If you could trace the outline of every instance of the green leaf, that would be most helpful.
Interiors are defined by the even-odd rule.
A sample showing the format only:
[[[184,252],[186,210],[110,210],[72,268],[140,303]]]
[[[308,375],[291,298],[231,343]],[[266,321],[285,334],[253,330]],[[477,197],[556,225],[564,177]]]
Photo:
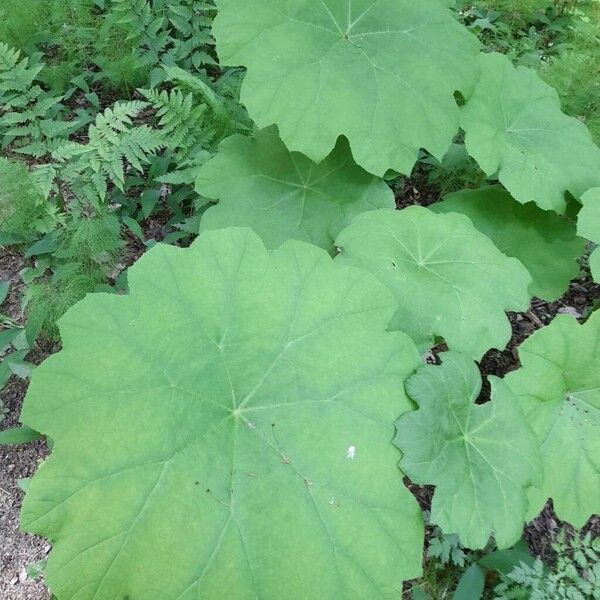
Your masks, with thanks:
[[[600,282],[600,252],[597,248],[590,256],[589,260],[589,264],[591,271],[593,277],[596,282]]]
[[[57,231],[52,231],[30,246],[25,253],[25,258],[28,258],[54,252],[57,248]]]
[[[31,349],[32,345],[27,339],[26,330],[21,329],[18,335],[14,339],[12,343],[13,347],[17,350],[27,350]]]
[[[162,242],[166,244],[173,244],[189,236],[186,232],[180,231],[172,231],[163,238]]]
[[[21,278],[26,285],[30,285],[34,280],[44,275],[48,268],[48,264],[45,264],[45,261],[41,261],[41,263],[35,267],[27,267],[21,270],[20,273]]]
[[[592,141],[591,136],[582,122],[561,112],[559,98],[556,90],[542,81],[536,72],[524,67],[513,67],[508,57],[491,52],[480,56],[481,76],[473,94],[462,109],[461,124],[466,133],[465,143],[468,151],[478,162],[488,176],[498,175],[500,181],[518,202],[535,202],[540,208],[565,213],[565,192],[569,190],[577,199],[590,188],[600,185],[600,150]]]
[[[431,600],[431,596],[424,590],[422,586],[416,586],[411,589],[411,594],[412,600]]]
[[[36,318],[30,314],[27,320],[24,334],[25,333],[23,342],[24,348],[32,348],[37,338],[44,323],[44,313],[40,313]]]
[[[140,241],[144,242],[145,238],[144,233],[139,223],[134,219],[130,217],[122,216],[122,221],[129,229]]]
[[[10,289],[11,283],[10,281],[0,281],[0,304],[2,304],[6,298]]]
[[[511,327],[504,310],[526,310],[529,305],[528,287],[532,277],[518,260],[504,256],[487,237],[477,231],[469,219],[459,214],[436,214],[425,208],[414,206],[401,211],[383,210],[361,214],[341,233],[336,242],[341,251],[337,260],[369,270],[393,291],[399,306],[391,326],[408,333],[422,351],[432,346],[437,337],[443,337],[450,347],[478,359],[492,347],[503,348],[510,339]]]
[[[5,386],[11,377],[12,373],[8,365],[5,361],[0,362],[0,390]]]
[[[22,427],[18,428],[13,428],[2,431],[0,431],[0,446],[7,445],[14,445],[23,444],[38,440],[43,436],[36,431],[27,427]]]
[[[583,208],[581,210],[578,217],[578,231],[579,235],[597,244],[600,244],[600,187],[588,191],[582,197]],[[600,249],[596,248],[590,256],[589,261],[590,268],[593,278],[600,283]]]
[[[27,239],[20,235],[0,230],[0,246],[4,246],[22,244],[27,242]]]
[[[498,572],[504,575],[508,575],[516,567],[523,563],[530,566],[534,565],[535,559],[531,555],[526,543],[521,541],[512,548],[494,551],[480,559],[477,563],[487,569]]]
[[[31,375],[35,368],[35,365],[26,361],[14,358],[7,361],[7,363],[12,373],[21,379],[29,379]]]
[[[518,259],[529,271],[533,279],[529,289],[532,295],[548,301],[553,301],[561,297],[569,286],[569,282],[580,274],[580,268],[577,259],[585,253],[585,240],[577,237],[575,224],[569,220],[549,211],[543,211],[532,203],[524,205],[517,202],[502,187],[489,187],[476,190],[464,190],[449,195],[441,202],[430,206],[431,210],[438,213],[456,212],[468,216],[479,231],[489,237],[504,254]]]
[[[4,351],[8,346],[12,344],[22,331],[22,329],[18,328],[10,328],[12,329],[7,329],[0,332],[0,353]]]
[[[279,138],[275,126],[258,132],[254,138],[238,135],[229,138],[222,143],[218,154],[200,169],[195,189],[204,196],[221,200],[219,204],[205,212],[201,222],[201,230],[222,228],[232,226],[248,226],[259,234],[268,248],[276,248],[290,238],[310,242],[334,253],[334,241],[339,232],[359,213],[380,208],[393,208],[395,204],[393,193],[383,181],[367,173],[355,164],[345,141],[341,140],[328,158],[318,165],[298,152],[289,152]]]
[[[248,0],[240,4],[239,0],[217,0],[218,13],[213,26],[221,65],[248,67],[240,98],[260,128],[276,124],[286,146],[319,162],[331,152],[341,134],[348,138],[356,162],[368,171],[381,176],[389,169],[409,174],[416,161],[420,148],[425,148],[441,161],[458,130],[458,109],[453,96],[456,91],[468,92],[476,79],[475,59],[480,46],[476,38],[454,18],[454,14],[437,0],[314,0]]]
[[[548,498],[552,498],[555,512],[560,519],[567,521],[577,528],[582,527],[591,515],[600,513],[600,343],[600,312],[596,311],[583,326],[570,316],[560,315],[548,326],[538,331],[520,346],[519,353],[522,368],[506,376],[505,381],[519,397],[521,407],[537,437],[544,466],[544,480],[541,486],[530,489],[530,518],[536,517]]]
[[[26,349],[24,350],[17,350],[4,357],[2,361],[0,361],[0,388],[2,388],[8,381],[13,374],[13,365],[18,364],[23,360],[29,351]]]
[[[402,416],[398,422],[395,442],[404,455],[400,466],[414,483],[436,485],[431,511],[431,521],[445,531],[456,533],[465,547],[484,548],[492,534],[500,548],[509,547],[521,537],[527,509],[527,489],[532,482],[540,482],[540,460],[535,438],[518,408],[516,398],[502,380],[491,377],[492,401],[479,405],[475,403],[481,391],[481,377],[475,363],[459,353],[442,353],[442,366],[423,365],[406,383],[407,391],[419,406],[419,410]]]
[[[403,484],[397,465],[399,454],[391,443],[396,416],[412,408],[402,384],[421,360],[407,336],[385,331],[396,304],[388,291],[365,272],[341,267],[322,250],[300,242],[289,242],[270,254],[251,230],[230,229],[204,233],[188,250],[158,244],[129,269],[130,296],[91,295],[69,311],[59,324],[64,348],[35,371],[23,409],[22,421],[54,439],[54,452],[32,479],[21,516],[23,526],[53,540],[46,581],[59,598],[124,598],[156,600],[324,598],[383,596],[421,573],[423,523],[417,503]]]
[[[480,600],[483,594],[485,585],[485,572],[476,564],[472,564],[461,577],[457,588],[453,596],[453,600]]]
[[[19,488],[25,492],[27,492],[30,480],[32,480],[29,478],[23,478],[17,480],[17,484]]]
[[[43,559],[26,565],[26,571],[28,578],[34,580],[38,580],[42,578],[45,574],[47,565],[47,559]]]
[[[148,218],[154,210],[161,196],[161,191],[156,189],[148,189],[143,192],[140,200],[141,204],[141,212],[144,219]]]

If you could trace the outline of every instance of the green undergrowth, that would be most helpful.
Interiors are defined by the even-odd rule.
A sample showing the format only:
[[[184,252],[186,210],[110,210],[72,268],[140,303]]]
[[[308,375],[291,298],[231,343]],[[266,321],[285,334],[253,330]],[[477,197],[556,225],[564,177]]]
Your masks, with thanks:
[[[42,191],[38,186],[25,164],[0,157],[0,179],[2,183],[0,190],[0,245],[31,243],[54,228],[56,216],[56,209],[47,202]]]
[[[600,3],[596,3],[590,8],[575,17],[575,21],[568,33],[565,49],[541,71],[542,77],[559,91],[564,111],[579,118],[586,123],[596,142],[600,142]]]
[[[423,578],[411,587],[407,600],[443,600],[447,599],[464,600],[553,600],[558,599],[581,600],[596,599],[600,593],[600,540],[589,533],[578,532],[568,528],[561,529],[552,536],[546,555],[542,558],[532,555],[525,540],[520,540],[513,548],[499,551],[492,543],[482,551],[472,551],[463,547],[456,535],[444,535],[439,528],[431,528],[426,554]]]
[[[40,75],[41,81],[54,90],[71,94],[76,90],[87,92],[98,89],[108,94],[117,94],[123,98],[130,98],[137,88],[162,83],[165,79],[162,65],[181,67],[197,75],[216,66],[209,29],[215,8],[211,2],[179,0],[33,0],[27,3],[8,1],[0,9],[0,40],[30,57],[41,57],[45,67]]]
[[[0,388],[14,376],[32,380],[21,418],[26,427],[0,439],[48,439],[55,450],[28,484],[21,526],[52,541],[51,559],[35,568],[58,598],[154,600],[244,599],[401,597],[403,588],[413,599],[512,600],[592,597],[599,584],[597,540],[569,534],[555,539],[552,556],[532,557],[522,539],[523,528],[552,500],[557,517],[579,532],[599,509],[600,313],[560,314],[545,327],[530,310],[562,303],[573,279],[600,279],[600,103],[600,2],[549,0],[420,0],[245,0],[39,0],[0,6],[0,249],[22,261],[17,281],[0,282],[0,299],[11,301],[11,317],[0,313]],[[515,370],[501,377],[485,370],[489,351],[511,349]],[[426,515],[402,481],[433,489]],[[521,313],[538,328],[516,348],[511,345]],[[30,363],[47,341],[59,342],[63,350],[39,367]]]
[[[47,262],[48,268],[44,273],[33,279],[24,299],[30,328],[54,339],[58,339],[57,321],[69,308],[82,299],[89,293],[100,291],[113,291],[107,282],[120,257],[123,244],[119,220],[115,216],[104,214],[69,214],[69,220],[57,235],[51,259]],[[30,273],[32,277],[38,274]]]
[[[600,51],[600,3],[595,0],[505,0],[494,2],[480,1],[460,3],[461,17],[478,35],[488,49],[508,54],[515,63],[529,66],[538,70],[543,79],[558,91],[565,112],[580,119],[586,123],[596,141],[600,140]]]
[[[27,9],[21,4],[0,24],[0,131],[5,156],[1,165],[6,183],[1,203],[3,243],[19,244],[32,264],[23,272],[29,286],[24,305],[33,330],[56,338],[56,321],[71,306],[87,294],[115,282],[115,269],[126,235],[137,236],[141,243],[153,244],[156,240],[146,239],[140,223],[161,211],[170,213],[166,241],[189,241],[207,202],[194,191],[196,168],[216,152],[219,142],[235,132],[249,132],[249,120],[238,100],[242,72],[234,69],[216,71],[210,25],[215,12],[210,2],[123,0],[83,3],[60,0],[40,0]],[[121,57],[110,56],[109,52],[121,52]],[[128,72],[127,62],[136,68]]]
[[[137,63],[134,54],[135,45],[127,39],[126,31],[115,21],[108,22],[94,0],[33,0],[29,2],[5,2],[0,9],[0,40],[30,56],[41,54],[45,63],[40,79],[53,90],[65,91],[73,84],[84,86],[85,79],[92,80],[100,78],[103,84],[116,90],[131,90],[143,83],[147,74]]]

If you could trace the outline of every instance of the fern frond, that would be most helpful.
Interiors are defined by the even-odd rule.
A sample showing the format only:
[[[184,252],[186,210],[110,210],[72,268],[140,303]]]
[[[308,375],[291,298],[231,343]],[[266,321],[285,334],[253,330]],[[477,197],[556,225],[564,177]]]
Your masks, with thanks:
[[[43,67],[36,59],[25,58],[21,59],[19,52],[10,48],[5,44],[0,43],[0,134],[3,138],[3,147],[18,140],[15,151],[40,158],[49,152],[52,139],[65,138],[80,125],[78,121],[67,122],[56,120],[56,115],[60,112],[62,97],[49,94],[38,85],[33,85]]]
[[[16,94],[25,94],[32,86],[40,72],[44,68],[42,64],[31,63],[29,58],[20,59],[21,56],[20,51],[9,48],[6,44],[0,42],[0,109],[9,102],[12,96]]]
[[[0,42],[0,72],[6,72],[14,68],[17,64],[19,60],[20,56],[20,51],[17,50],[8,46],[6,43]]]
[[[159,182],[170,185],[185,185],[193,187],[197,179],[199,167],[215,155],[207,150],[198,149],[192,154],[189,159],[179,163],[177,170],[171,172],[157,178]]]
[[[82,155],[90,150],[88,146],[72,141],[64,141],[51,151],[51,155],[54,160],[61,162],[66,162]]]
[[[56,160],[68,161],[79,155],[79,159],[73,165],[68,165],[63,172],[63,176],[72,188],[77,188],[84,197],[104,201],[107,191],[107,179],[123,191],[125,184],[125,166],[128,164],[139,171],[143,171],[143,165],[148,163],[152,155],[165,146],[165,142],[162,132],[151,128],[146,125],[136,126],[133,121],[149,104],[143,101],[120,102],[109,108],[97,116],[94,124],[90,125],[88,133],[88,143],[84,146],[69,142],[55,149],[53,155]]]
[[[36,166],[31,172],[31,175],[36,184],[41,191],[46,199],[49,197],[53,187],[54,181],[57,175],[57,171],[53,164],[45,164]]]
[[[90,127],[90,138],[93,131],[97,131],[102,135],[112,130],[121,131],[125,131],[128,125],[132,124],[132,119],[138,116],[147,105],[144,101],[117,102],[113,107],[106,108],[104,112],[97,115],[95,124]]]
[[[156,111],[158,119],[158,125],[164,137],[168,142],[169,147],[179,154],[185,153],[202,142],[203,136],[201,127],[205,120],[206,110],[205,105],[195,103],[193,93],[185,94],[180,90],[175,89],[169,92],[153,90],[140,90]]]
[[[219,110],[221,103],[218,96],[204,81],[181,68],[177,66],[165,66],[164,67],[168,79],[176,84],[193,92],[203,98],[206,103],[210,105],[213,110]]]

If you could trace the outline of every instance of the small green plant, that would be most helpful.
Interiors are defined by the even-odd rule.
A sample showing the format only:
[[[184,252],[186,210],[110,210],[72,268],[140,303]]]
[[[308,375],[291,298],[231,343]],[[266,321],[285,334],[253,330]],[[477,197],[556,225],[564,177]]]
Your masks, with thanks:
[[[431,527],[429,531],[429,536],[423,570],[423,576],[411,586],[410,595],[411,600],[480,600],[484,594],[486,568],[479,564],[481,560],[495,553],[492,549],[496,546],[491,541],[483,551],[474,551],[464,548],[455,534],[445,534],[437,527]],[[513,552],[512,548],[504,552]]]
[[[227,137],[235,133],[243,133],[248,134],[251,130],[251,124],[246,113],[239,105],[239,83],[232,86],[223,82],[215,89],[200,78],[178,67],[164,65],[164,71],[167,79],[173,87],[169,90],[147,89],[139,91],[156,111],[157,125],[165,139],[169,141],[170,160],[175,168],[168,175],[164,175],[160,180],[174,185],[193,184],[200,166],[216,153],[219,144]],[[233,73],[231,77],[226,78],[230,85]]]
[[[444,535],[439,527],[434,527],[429,542],[427,550],[427,557],[431,559],[443,567],[448,566],[464,567],[466,560],[466,556],[465,551],[457,535],[453,534]]]
[[[0,10],[0,40],[32,56],[43,53],[47,61],[40,75],[41,80],[54,89],[65,90],[71,79],[88,68],[96,29],[98,25],[94,0],[32,0],[27,2],[11,1],[4,2]]]
[[[465,549],[461,544],[458,536],[451,534],[444,534],[439,527],[433,526],[428,529],[429,534],[423,568],[423,576],[411,588],[411,599],[416,600],[443,600],[451,597],[459,582],[462,575],[473,563],[476,554]]]
[[[410,593],[413,600],[481,600],[597,600],[600,596],[600,539],[580,532],[567,533],[562,529],[552,544],[552,557],[548,557],[545,564],[541,559],[532,556],[524,540],[519,541],[513,548],[498,551],[492,542],[482,551],[474,551],[463,548],[456,536],[443,534],[436,526],[431,531],[426,554],[423,577],[414,583]]]
[[[31,57],[43,55],[45,64],[39,79],[52,89],[71,94],[78,87],[86,87],[87,82],[99,82],[109,88],[118,89],[126,93],[143,84],[148,72],[139,63],[134,46],[125,39],[126,35],[122,28],[108,18],[108,13],[98,11],[102,0],[32,0],[27,2],[6,2],[0,9],[0,40],[22,51]]]
[[[559,92],[564,112],[579,118],[585,122],[597,143],[600,139],[600,4],[596,4],[596,8],[590,7],[574,18],[566,36],[564,48],[555,58],[544,65],[541,70],[541,76]]]
[[[216,10],[212,3],[183,0],[109,1],[38,0],[30,4],[0,9],[6,18],[0,24],[0,134],[6,155],[22,154],[36,166],[25,181],[25,170],[4,172],[8,184],[2,197],[2,244],[22,243],[37,265],[25,270],[28,289],[25,300],[32,330],[56,335],[54,321],[85,294],[105,285],[113,265],[114,243],[108,243],[111,251],[71,253],[65,248],[80,235],[103,245],[102,224],[109,220],[112,239],[120,241],[120,231],[125,223],[141,240],[145,240],[140,225],[132,219],[146,219],[169,195],[169,209],[172,213],[173,241],[197,232],[199,216],[207,203],[192,190],[197,168],[214,153],[221,140],[234,132],[248,132],[252,125],[238,101],[241,70],[229,69],[213,80],[206,70],[217,70],[210,26]],[[150,103],[138,99],[110,102],[105,92],[117,90],[130,97],[137,86],[163,84],[161,91],[155,87],[143,91]]]
[[[552,546],[557,559],[550,569],[546,567],[539,558],[531,565],[521,563],[507,574],[502,576],[502,581],[495,589],[495,600],[583,600],[600,598],[600,538],[592,539],[591,534],[567,536],[563,529]]]
[[[126,33],[127,39],[135,45],[134,51],[136,63],[146,69],[150,74],[150,83],[152,87],[164,82],[168,77],[163,66],[177,66],[193,74],[203,73],[217,64],[214,55],[214,41],[209,30],[215,13],[215,8],[211,1],[187,0],[113,0],[111,10],[107,15],[107,19],[122,27]]]
[[[564,36],[571,21],[570,15],[556,9],[551,0],[501,0],[497,2],[487,0],[471,1],[459,2],[459,17],[482,41],[488,50],[506,54],[514,63],[534,68],[539,68],[553,57],[559,54],[564,42]]]
[[[60,219],[57,208],[47,201],[42,190],[38,185],[34,177],[23,163],[10,161],[0,156],[0,245],[16,244],[23,245],[31,243],[43,235],[53,230]]]
[[[213,3],[194,0],[111,0],[107,2],[92,0],[33,0],[27,3],[11,2],[0,8],[0,40],[23,51],[29,56],[44,55],[45,63],[39,78],[51,88],[62,91],[97,83],[109,89],[115,89],[130,95],[136,88],[149,83],[155,85],[165,80],[161,64],[180,66],[192,72],[201,72],[216,66],[210,29],[214,11]]]
[[[25,307],[28,318],[28,327],[33,337],[39,333],[51,338],[57,338],[58,332],[56,322],[68,309],[82,299],[89,293],[97,291],[112,291],[105,281],[115,267],[123,245],[119,220],[114,216],[88,207],[86,215],[79,210],[70,214],[63,228],[57,233],[51,255],[40,258],[33,282],[29,287],[24,298]]]
[[[38,77],[43,68],[43,64],[22,56],[19,51],[9,48],[6,44],[0,43],[0,133],[3,148],[11,144],[13,151],[39,158],[49,153],[79,126],[78,122],[61,121],[57,118],[63,107],[61,103],[62,97],[47,93],[39,84]]]
[[[88,141],[86,145],[68,142],[54,151],[52,156],[64,165],[60,170],[60,176],[71,188],[78,198],[101,204],[107,203],[108,185],[113,183],[118,189],[124,190],[127,166],[143,172],[143,165],[149,163],[149,157],[165,146],[166,141],[161,132],[146,125],[134,125],[133,121],[148,105],[143,101],[118,102],[98,115],[88,131]]]
[[[473,158],[469,156],[464,144],[454,143],[441,161],[431,157],[424,158],[422,162],[430,167],[427,173],[427,182],[435,187],[440,196],[468,188],[479,188],[486,182],[486,177]]]

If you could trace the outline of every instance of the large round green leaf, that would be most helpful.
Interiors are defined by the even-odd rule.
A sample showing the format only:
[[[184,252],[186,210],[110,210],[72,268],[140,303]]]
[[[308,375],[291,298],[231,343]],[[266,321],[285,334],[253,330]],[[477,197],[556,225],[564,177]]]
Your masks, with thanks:
[[[596,244],[600,244],[600,187],[588,191],[582,198],[583,207],[580,212],[578,218],[578,233],[583,237],[588,239]],[[595,280],[600,282],[600,249],[596,248],[591,254],[589,259],[589,263],[592,275]]]
[[[290,238],[310,242],[334,253],[334,241],[339,232],[359,213],[380,208],[395,207],[394,195],[383,180],[368,173],[354,163],[346,141],[341,139],[331,155],[320,164],[316,164],[300,153],[287,151],[274,126],[257,133],[253,138],[237,135],[227,139],[222,143],[218,154],[200,169],[195,187],[202,195],[221,200],[204,214],[201,223],[201,230],[241,226],[250,227],[260,235],[267,248],[276,248]]]
[[[403,453],[402,468],[414,483],[434,484],[436,488],[431,509],[431,520],[445,532],[458,534],[464,546],[483,549],[492,533],[500,549],[511,546],[521,537],[527,506],[527,489],[531,483],[540,483],[541,464],[535,436],[524,420],[515,396],[502,380],[491,377],[492,401],[477,406],[476,401],[481,391],[481,376],[474,362],[459,353],[443,353],[441,366],[424,366],[407,381],[407,391],[421,408],[401,417],[397,424],[396,444]]]
[[[438,337],[444,338],[450,347],[478,360],[492,347],[503,348],[510,339],[511,329],[505,310],[526,310],[529,305],[528,287],[532,278],[520,262],[501,253],[489,238],[478,231],[467,217],[457,214],[436,214],[426,208],[414,206],[400,211],[383,209],[359,215],[339,236],[336,245],[341,249],[337,261],[367,269],[392,290],[399,305],[391,326],[410,334],[422,351],[432,346]]]
[[[571,192],[575,197],[579,197],[590,188],[600,185],[600,150],[593,142],[590,134],[583,123],[562,113],[557,92],[541,80],[535,71],[524,67],[514,67],[506,56],[494,53],[480,56],[480,78],[473,94],[462,109],[461,124],[466,133],[465,143],[469,154],[474,157],[489,176],[496,175],[516,200],[523,203],[534,202],[541,208],[561,213],[565,212],[565,191]]]
[[[523,367],[507,376],[504,380],[519,397],[522,410],[536,434],[544,466],[544,478],[542,486],[530,489],[530,517],[536,516],[549,498],[553,499],[554,508],[558,517],[580,528],[592,514],[600,514],[600,312],[595,312],[584,326],[568,315],[559,316],[548,326],[538,331],[519,348],[519,356]]]
[[[365,272],[336,265],[323,249],[293,241],[270,254],[251,230],[231,229],[204,233],[189,250],[157,245],[130,270],[130,295],[92,295],[70,311],[60,324],[65,348],[35,371],[23,412],[23,421],[54,439],[54,451],[31,482],[22,513],[23,527],[52,539],[54,547],[48,565],[48,583],[60,600],[158,600],[322,598],[378,598],[401,592],[402,580],[420,575],[423,527],[417,503],[404,486],[397,465],[400,455],[392,443],[395,419],[411,407],[402,384],[420,361],[413,344],[405,335],[384,330],[396,306],[388,291]]]
[[[458,130],[458,109],[453,96],[457,89],[468,93],[476,77],[475,60],[479,47],[477,39],[456,21],[451,11],[437,0],[246,0],[217,0],[218,15],[213,26],[221,64],[248,67],[241,98],[255,122],[261,127],[277,124],[286,146],[319,162],[331,152],[341,134],[349,139],[356,162],[372,173],[383,175],[389,168],[409,174],[417,158],[419,149],[424,147],[441,160]]]
[[[440,213],[455,212],[463,214],[470,218],[477,229],[490,238],[499,249],[505,254],[519,259],[529,271],[533,279],[530,289],[531,295],[550,301],[556,300],[563,295],[571,280],[579,275],[580,269],[577,259],[585,253],[585,240],[576,236],[576,227],[573,222],[550,211],[543,211],[532,203],[524,205],[517,202],[502,187],[488,187],[477,190],[463,190],[449,195],[442,201],[431,206],[432,211]]]

